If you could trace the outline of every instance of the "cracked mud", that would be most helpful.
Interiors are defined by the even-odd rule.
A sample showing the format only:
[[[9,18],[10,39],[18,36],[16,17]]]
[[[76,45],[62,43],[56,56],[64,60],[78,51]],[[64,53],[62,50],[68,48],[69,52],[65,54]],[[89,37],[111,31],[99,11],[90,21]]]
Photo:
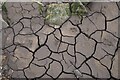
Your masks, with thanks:
[[[118,52],[119,46],[118,25],[118,20],[120,16],[118,12],[120,9],[118,3],[112,2],[106,3],[108,2],[100,3],[94,2],[87,5],[86,6],[88,10],[88,14],[80,20],[77,16],[72,16],[60,26],[52,26],[45,24],[44,15],[40,15],[38,9],[38,5],[37,3],[33,3],[8,2],[10,3],[6,3],[6,5],[8,12],[9,22],[9,26],[4,26],[3,29],[3,55],[6,55],[3,66],[3,76],[6,76],[12,78],[38,79],[43,78],[51,78],[55,80],[59,78],[90,78],[97,79],[101,78],[118,79]],[[3,14],[4,19],[7,17]]]

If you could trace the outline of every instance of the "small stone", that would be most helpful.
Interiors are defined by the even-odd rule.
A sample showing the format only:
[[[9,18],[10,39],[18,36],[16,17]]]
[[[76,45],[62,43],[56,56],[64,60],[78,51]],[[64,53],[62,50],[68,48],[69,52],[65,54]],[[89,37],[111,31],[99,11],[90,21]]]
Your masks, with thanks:
[[[77,77],[78,78],[83,76],[81,72],[80,71],[76,69],[76,70],[73,71]]]

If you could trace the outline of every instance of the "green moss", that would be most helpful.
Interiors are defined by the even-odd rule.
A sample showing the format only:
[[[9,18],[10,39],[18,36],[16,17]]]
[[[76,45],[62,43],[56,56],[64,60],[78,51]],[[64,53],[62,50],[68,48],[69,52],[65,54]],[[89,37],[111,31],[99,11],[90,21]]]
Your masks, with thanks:
[[[37,4],[39,5],[38,10],[39,8],[39,13],[42,14],[43,6],[41,4]]]
[[[72,15],[77,15],[82,16],[86,14],[87,12],[83,4],[82,6],[79,2],[75,2],[71,4]]]
[[[48,5],[48,8],[46,14],[46,20],[49,24],[58,25],[62,24],[63,22],[69,18],[69,12],[70,14],[69,5],[68,3],[64,4],[65,3],[61,3],[59,4],[52,4]]]
[[[61,24],[70,17],[71,13],[73,15],[78,15],[80,18],[80,16],[84,16],[87,12],[87,11],[84,5],[82,4],[84,3],[78,2],[73,2],[71,5],[71,11],[73,12],[70,12],[70,7],[69,3],[52,3],[48,5],[47,6],[47,10],[45,14],[46,14],[46,17],[45,18],[47,23],[54,25],[60,25]],[[43,5],[40,1],[39,4],[39,9],[40,15],[42,13],[43,9]]]

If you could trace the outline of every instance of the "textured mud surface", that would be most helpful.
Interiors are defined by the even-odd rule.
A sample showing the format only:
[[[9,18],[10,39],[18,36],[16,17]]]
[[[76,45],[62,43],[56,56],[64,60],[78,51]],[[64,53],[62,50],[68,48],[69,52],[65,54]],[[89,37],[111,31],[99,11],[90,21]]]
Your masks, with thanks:
[[[38,4],[36,3],[22,3],[18,2],[16,3],[7,3],[6,5],[8,12],[7,18],[8,17],[9,18],[8,22],[10,23],[8,27],[3,26],[3,55],[6,56],[4,62],[3,66],[4,66],[3,70],[4,70],[3,74],[4,76],[8,76],[11,78],[35,78],[39,80],[41,78],[50,78],[54,79],[63,78],[92,78],[94,79],[103,78],[118,79],[118,51],[119,47],[118,26],[118,21],[119,17],[118,12],[120,9],[118,5],[119,4],[114,2],[110,3],[100,3],[94,2],[87,5],[86,5],[88,12],[87,16],[86,16],[81,19],[78,18],[78,16],[72,16],[60,26],[50,26],[46,24],[45,23],[44,18],[44,14],[40,16],[38,9]],[[4,19],[7,17],[3,15]]]

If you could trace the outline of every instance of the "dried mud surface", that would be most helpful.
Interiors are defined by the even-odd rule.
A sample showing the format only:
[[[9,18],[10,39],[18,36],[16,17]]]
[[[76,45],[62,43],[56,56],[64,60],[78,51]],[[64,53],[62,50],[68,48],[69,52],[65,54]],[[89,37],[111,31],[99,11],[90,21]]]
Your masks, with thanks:
[[[104,2],[102,3],[98,2],[93,2],[87,5],[86,6],[88,10],[88,15],[80,19],[76,16],[72,16],[59,27],[50,26],[46,24],[45,23],[44,18],[44,14],[40,16],[38,9],[38,4],[36,3],[31,3],[10,2],[5,4],[7,8],[8,12],[7,18],[8,16],[9,18],[8,22],[10,22],[9,26],[3,26],[3,53],[6,57],[6,58],[3,65],[4,66],[3,70],[4,70],[3,74],[4,76],[8,76],[11,78],[18,78],[33,79],[50,78],[55,80],[61,78],[88,78],[97,79],[101,78],[118,79],[118,53],[119,47],[118,24],[118,20],[120,16],[118,13],[120,9],[118,3],[112,2]],[[3,15],[4,19],[7,17]]]

